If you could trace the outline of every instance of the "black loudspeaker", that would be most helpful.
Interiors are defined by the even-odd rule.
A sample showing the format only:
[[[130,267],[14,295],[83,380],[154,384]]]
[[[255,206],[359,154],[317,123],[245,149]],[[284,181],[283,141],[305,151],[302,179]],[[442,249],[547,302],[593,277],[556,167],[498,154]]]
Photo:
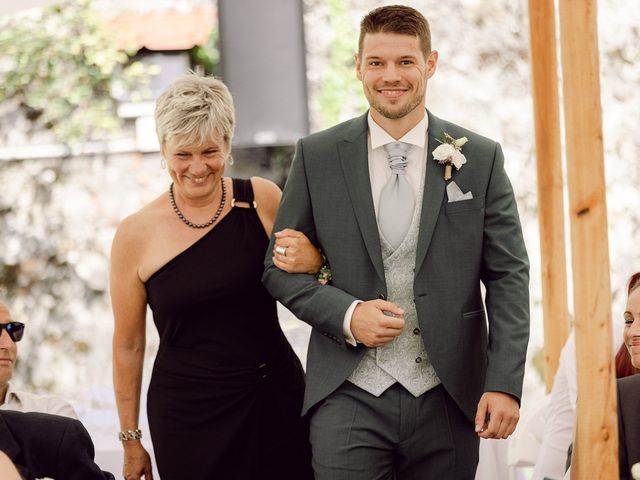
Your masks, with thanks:
[[[234,99],[237,123],[233,145],[237,147],[265,147],[291,145],[309,132],[303,15],[302,0],[218,0],[220,63],[222,79],[230,89]]]

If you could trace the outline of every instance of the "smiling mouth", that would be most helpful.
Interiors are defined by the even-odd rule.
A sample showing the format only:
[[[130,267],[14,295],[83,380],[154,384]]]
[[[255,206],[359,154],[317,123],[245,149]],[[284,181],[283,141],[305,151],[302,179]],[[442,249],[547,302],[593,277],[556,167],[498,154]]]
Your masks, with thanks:
[[[633,355],[634,354],[639,354],[640,352],[640,343],[636,342],[633,343],[629,344],[628,343],[627,347]]]
[[[207,175],[194,177],[196,176],[190,176],[188,177],[193,183],[198,184],[203,184],[206,180],[209,175],[208,173]]]
[[[402,89],[380,89],[382,90],[378,90],[378,93],[387,98],[394,99],[392,98],[397,98],[401,96],[405,93],[406,93],[406,90]]]

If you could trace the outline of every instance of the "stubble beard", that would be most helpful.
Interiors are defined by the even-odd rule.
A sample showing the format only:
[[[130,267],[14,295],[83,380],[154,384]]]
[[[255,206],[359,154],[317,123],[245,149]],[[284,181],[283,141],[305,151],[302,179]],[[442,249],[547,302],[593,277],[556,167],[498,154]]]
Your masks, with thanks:
[[[375,109],[380,115],[388,119],[394,120],[402,118],[412,112],[416,108],[420,105],[424,98],[425,94],[423,93],[416,96],[414,99],[398,110],[392,110],[385,106],[375,101],[371,98],[369,99],[371,108]]]

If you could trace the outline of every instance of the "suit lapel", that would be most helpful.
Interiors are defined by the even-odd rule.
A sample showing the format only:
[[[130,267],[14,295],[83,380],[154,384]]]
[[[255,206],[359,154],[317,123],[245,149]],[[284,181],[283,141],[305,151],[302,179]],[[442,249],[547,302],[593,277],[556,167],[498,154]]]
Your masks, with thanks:
[[[437,140],[443,139],[444,124],[440,119],[427,112],[429,121],[428,130],[428,139],[425,174],[426,175],[425,182],[418,240],[416,254],[415,275],[418,274],[427,252],[432,238],[436,222],[441,208],[445,190],[446,183],[443,178],[443,169],[433,158],[433,150],[441,143]]]
[[[380,242],[371,189],[368,161],[368,153],[367,136],[368,128],[367,119],[368,113],[354,120],[345,133],[343,140],[339,141],[337,147],[349,195],[363,240],[374,267],[382,282],[385,281]]]

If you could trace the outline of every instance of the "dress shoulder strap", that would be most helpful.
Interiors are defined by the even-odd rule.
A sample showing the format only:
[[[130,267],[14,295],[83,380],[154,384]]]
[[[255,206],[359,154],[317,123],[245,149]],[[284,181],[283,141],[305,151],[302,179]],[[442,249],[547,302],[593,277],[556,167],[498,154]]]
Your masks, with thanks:
[[[244,179],[232,178],[234,196],[232,200],[232,207],[251,208],[256,209],[256,204],[254,200],[254,194],[252,185],[250,179]]]

